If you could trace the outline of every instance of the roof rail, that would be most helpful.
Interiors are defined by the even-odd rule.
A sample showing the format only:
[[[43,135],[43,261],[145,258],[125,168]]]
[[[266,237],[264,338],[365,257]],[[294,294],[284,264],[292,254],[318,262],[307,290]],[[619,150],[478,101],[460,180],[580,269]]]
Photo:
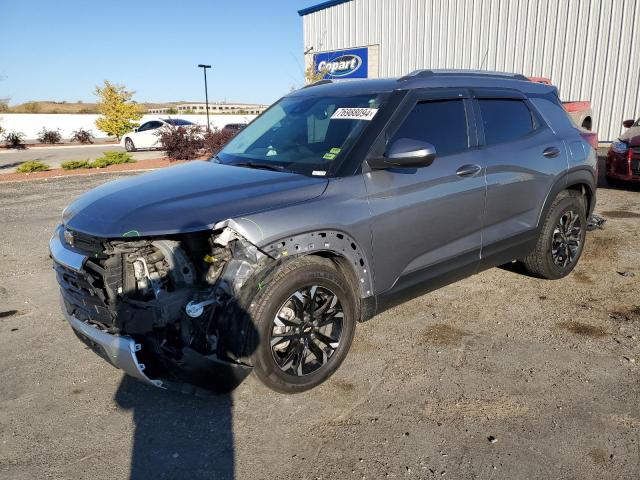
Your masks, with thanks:
[[[450,69],[419,69],[421,70],[416,70],[398,79],[398,81],[407,81],[416,78],[425,78],[433,76],[473,76],[499,78],[509,78],[517,80],[528,80],[528,78],[521,74],[492,71],[478,70]]]
[[[307,85],[303,86],[302,89],[320,85],[324,84],[333,83],[333,80],[329,79],[323,79]]]

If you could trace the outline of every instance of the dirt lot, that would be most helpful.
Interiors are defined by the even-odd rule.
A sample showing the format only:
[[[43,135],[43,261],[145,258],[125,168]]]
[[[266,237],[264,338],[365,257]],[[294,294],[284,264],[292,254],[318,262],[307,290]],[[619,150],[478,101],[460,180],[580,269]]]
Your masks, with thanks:
[[[414,300],[359,326],[351,353],[336,375],[322,387],[298,396],[283,396],[265,389],[252,375],[230,396],[199,398],[153,389],[127,378],[87,350],[73,335],[59,313],[56,286],[47,251],[47,240],[65,205],[82,192],[114,176],[101,176],[0,184],[0,450],[0,479],[56,478],[323,479],[361,478],[632,479],[640,476],[640,191],[599,189],[598,211],[608,219],[605,229],[589,233],[585,253],[575,273],[561,281],[540,281],[506,269],[494,269]]]

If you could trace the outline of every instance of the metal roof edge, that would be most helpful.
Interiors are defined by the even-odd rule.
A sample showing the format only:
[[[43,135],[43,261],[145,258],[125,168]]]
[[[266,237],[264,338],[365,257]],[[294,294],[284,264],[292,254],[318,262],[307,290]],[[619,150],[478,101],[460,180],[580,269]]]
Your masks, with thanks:
[[[352,0],[329,0],[322,3],[305,8],[297,11],[300,17],[319,11],[344,3],[351,1]]]

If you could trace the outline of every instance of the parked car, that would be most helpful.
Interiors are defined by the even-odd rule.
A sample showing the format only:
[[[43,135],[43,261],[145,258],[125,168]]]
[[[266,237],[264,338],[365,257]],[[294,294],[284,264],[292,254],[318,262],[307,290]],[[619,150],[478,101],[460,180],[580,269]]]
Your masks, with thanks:
[[[589,101],[563,101],[562,104],[576,125],[586,130],[592,131],[593,127],[593,114],[591,104]],[[541,77],[529,77],[530,80],[536,82],[551,85],[552,83],[549,78]]]
[[[612,142],[608,151],[606,162],[606,175],[607,179],[610,183],[623,182],[640,182],[640,118],[636,122],[632,119],[623,121],[623,125],[627,130],[616,141]]]
[[[136,150],[161,148],[158,134],[158,130],[166,126],[179,127],[193,127],[197,124],[183,119],[171,118],[152,120],[144,123],[133,131],[126,134],[121,138],[120,144],[129,152],[135,152]]]
[[[287,95],[243,130],[215,157],[104,184],[69,205],[49,244],[63,299],[63,311],[74,332],[103,358],[144,382],[161,387],[187,383],[213,389],[220,383],[236,384],[253,369],[260,380],[275,391],[291,393],[309,389],[328,379],[346,357],[357,324],[404,300],[497,265],[519,260],[530,274],[546,279],[561,279],[575,268],[584,247],[587,222],[596,202],[596,153],[569,119],[553,86],[530,82],[521,75],[458,71],[419,71],[401,78],[340,82],[322,81]],[[470,295],[465,302],[482,302]]]
[[[247,125],[246,123],[231,123],[226,125],[225,125],[222,130],[225,131],[234,132],[238,132],[244,129]]]

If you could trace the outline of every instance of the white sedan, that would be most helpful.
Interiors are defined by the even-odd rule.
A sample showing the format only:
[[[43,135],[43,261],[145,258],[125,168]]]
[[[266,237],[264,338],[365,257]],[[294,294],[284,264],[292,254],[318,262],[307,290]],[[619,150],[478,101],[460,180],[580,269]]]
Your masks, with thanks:
[[[160,139],[158,135],[159,129],[166,126],[175,127],[186,127],[195,126],[195,124],[189,121],[181,119],[156,119],[144,123],[133,131],[126,134],[121,138],[120,144],[126,151],[131,152],[142,149],[154,149],[161,148]]]

